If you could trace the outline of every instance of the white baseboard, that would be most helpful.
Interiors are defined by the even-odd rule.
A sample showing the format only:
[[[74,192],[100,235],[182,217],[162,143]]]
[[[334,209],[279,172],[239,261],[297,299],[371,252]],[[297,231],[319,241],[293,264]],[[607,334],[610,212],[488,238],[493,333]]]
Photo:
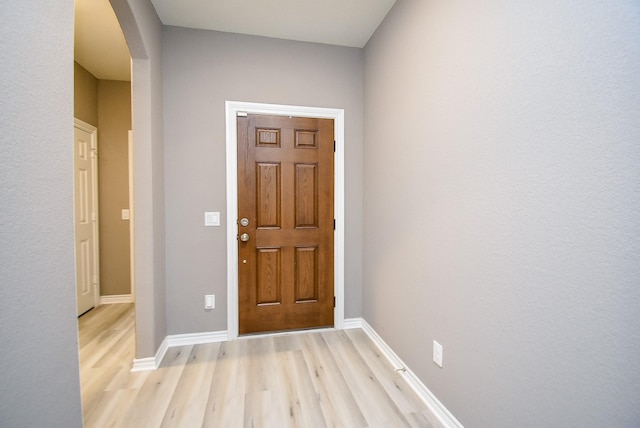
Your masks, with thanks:
[[[179,346],[183,346],[203,344],[210,343],[223,342],[228,340],[228,335],[227,331],[219,331],[215,332],[194,333],[186,334],[169,335],[166,338],[169,348]]]
[[[134,303],[134,298],[132,294],[123,294],[121,295],[106,295],[100,296],[100,305],[107,304],[130,303]]]
[[[130,372],[137,372],[152,371],[157,369],[159,364],[156,357],[148,357],[146,358],[134,359],[132,365]]]
[[[165,337],[154,357],[134,359],[131,372],[153,371],[158,369],[168,349],[172,347],[194,345],[210,343],[221,342],[228,340],[228,335],[227,331],[220,331],[218,332],[211,332],[169,335]]]
[[[350,318],[344,320],[343,329],[351,329],[362,328],[363,322],[363,318]]]
[[[456,428],[465,428],[435,396],[409,368],[404,363],[400,358],[365,320],[361,318],[361,327],[392,365],[398,372],[402,374],[406,381],[427,406],[433,414],[445,427]]]
[[[166,336],[158,349],[155,356],[151,357],[136,359],[133,360],[133,364],[130,372],[135,372],[150,371],[157,370],[161,363],[169,347],[168,344],[167,338]]]

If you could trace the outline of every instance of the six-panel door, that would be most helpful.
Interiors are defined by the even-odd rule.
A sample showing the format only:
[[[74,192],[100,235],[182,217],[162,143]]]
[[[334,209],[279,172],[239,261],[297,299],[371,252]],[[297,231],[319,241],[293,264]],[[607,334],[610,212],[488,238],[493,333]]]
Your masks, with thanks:
[[[334,197],[334,149],[333,120],[259,115],[249,115],[238,119],[238,219],[247,218],[248,226],[238,225],[239,236],[244,234],[245,241],[239,238],[239,334],[329,326],[333,326],[334,294]]]

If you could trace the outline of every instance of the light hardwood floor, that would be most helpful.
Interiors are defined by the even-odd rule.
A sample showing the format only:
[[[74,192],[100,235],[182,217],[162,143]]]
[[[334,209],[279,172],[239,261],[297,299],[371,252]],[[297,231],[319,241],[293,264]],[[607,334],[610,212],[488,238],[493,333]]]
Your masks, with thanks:
[[[170,348],[158,371],[135,373],[129,372],[134,355],[134,310],[132,304],[102,305],[79,318],[81,381],[85,428],[112,427],[141,428],[168,427],[211,427],[224,428],[293,427],[297,428],[336,427],[346,428],[377,427],[384,428],[401,427],[440,428],[439,424],[399,374],[395,372],[362,330],[307,332],[287,335],[245,338],[228,342]]]

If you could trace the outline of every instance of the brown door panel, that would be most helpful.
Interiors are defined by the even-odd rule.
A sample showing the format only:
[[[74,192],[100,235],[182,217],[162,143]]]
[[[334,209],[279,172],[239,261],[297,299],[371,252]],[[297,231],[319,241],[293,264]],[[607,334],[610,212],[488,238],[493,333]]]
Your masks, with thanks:
[[[333,120],[259,115],[238,117],[238,216],[250,220],[247,226],[239,225],[239,235],[245,235],[248,240],[239,242],[239,329],[241,334],[329,326],[333,326],[334,280],[334,240],[333,219],[334,207]]]

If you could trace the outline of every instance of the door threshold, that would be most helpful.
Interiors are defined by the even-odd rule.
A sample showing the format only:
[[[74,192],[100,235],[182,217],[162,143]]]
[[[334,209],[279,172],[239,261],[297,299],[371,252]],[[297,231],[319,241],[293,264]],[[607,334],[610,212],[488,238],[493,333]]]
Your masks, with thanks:
[[[327,332],[336,330],[336,326],[326,326],[322,327],[314,327],[306,328],[295,330],[288,330],[269,332],[262,332],[250,333],[242,334],[237,337],[238,340],[242,339],[246,339],[281,336],[303,334],[301,333],[318,332]]]

